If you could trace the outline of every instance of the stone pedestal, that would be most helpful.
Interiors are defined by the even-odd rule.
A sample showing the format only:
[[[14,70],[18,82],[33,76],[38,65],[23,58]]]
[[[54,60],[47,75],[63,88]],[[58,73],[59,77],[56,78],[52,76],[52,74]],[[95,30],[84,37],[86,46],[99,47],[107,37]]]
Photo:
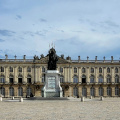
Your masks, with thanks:
[[[92,96],[90,96],[90,99],[92,99]]]
[[[104,100],[103,96],[101,96],[100,99],[102,102]]]
[[[84,102],[84,97],[82,96],[81,98],[81,102]]]
[[[21,97],[20,96],[19,102],[23,102],[23,98]]]
[[[0,97],[0,101],[2,101],[2,97]]]
[[[62,88],[60,85],[59,72],[60,71],[54,70],[48,70],[47,72],[46,70],[45,77],[45,84],[43,88],[43,97],[63,97]]]
[[[12,100],[14,100],[14,96],[12,96]]]

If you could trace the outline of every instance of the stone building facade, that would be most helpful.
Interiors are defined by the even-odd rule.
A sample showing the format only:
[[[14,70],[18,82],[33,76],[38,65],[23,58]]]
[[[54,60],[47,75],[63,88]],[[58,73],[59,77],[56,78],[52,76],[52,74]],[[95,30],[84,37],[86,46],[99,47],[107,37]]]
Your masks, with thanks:
[[[57,62],[57,70],[59,71],[60,75],[60,83],[63,90],[63,95],[64,97],[68,97],[73,96],[73,97],[80,96],[78,97],[83,96],[87,97],[91,96],[96,97],[100,96],[111,97],[116,97],[120,96],[120,61],[118,60],[113,60],[113,58],[111,55],[111,60],[105,60],[105,56],[103,60],[97,60],[97,56],[96,55],[95,60],[89,60],[89,57],[87,57],[87,60],[81,60],[79,55],[77,60],[72,60],[69,56],[66,58],[64,58],[64,55],[62,55],[57,58],[59,58]],[[40,58],[38,56],[34,56],[34,59],[26,59],[26,57],[24,54],[23,59],[16,59],[16,55],[14,59],[8,59],[8,58],[7,54],[5,59],[0,59],[0,94],[1,94],[5,97],[16,96],[14,97],[24,96],[22,97],[30,96],[31,92],[34,96],[38,97],[43,96],[43,92],[42,90],[44,85],[45,75],[45,71],[47,70],[48,64],[48,56],[45,56],[41,55]]]

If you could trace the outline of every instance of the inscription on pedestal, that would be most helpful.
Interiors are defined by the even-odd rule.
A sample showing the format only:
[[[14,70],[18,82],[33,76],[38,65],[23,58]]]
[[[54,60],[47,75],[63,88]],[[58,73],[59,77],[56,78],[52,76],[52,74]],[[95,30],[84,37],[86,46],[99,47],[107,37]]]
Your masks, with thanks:
[[[48,77],[48,88],[53,89],[55,88],[55,77]]]

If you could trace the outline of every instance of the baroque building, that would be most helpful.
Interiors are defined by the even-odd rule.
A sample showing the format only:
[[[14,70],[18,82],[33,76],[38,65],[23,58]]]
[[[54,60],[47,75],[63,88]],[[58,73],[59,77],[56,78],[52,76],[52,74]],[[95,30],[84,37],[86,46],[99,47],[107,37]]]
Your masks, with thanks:
[[[79,55],[77,60],[72,60],[69,56],[65,58],[64,59],[64,55],[60,55],[62,56],[58,56],[57,66],[57,70],[58,70],[60,74],[59,73],[60,84],[62,88],[64,97],[69,97],[71,96],[76,97],[80,96],[91,97],[89,96],[97,97],[101,96],[108,97],[116,97],[120,96],[120,61],[118,60],[113,60],[113,56],[111,56],[111,60],[105,60],[105,56],[102,60],[97,60],[97,56],[96,55],[95,60],[89,60],[89,57],[87,57],[87,60],[81,60]],[[43,89],[45,82],[45,75],[46,71],[48,68],[48,55],[44,57],[44,55],[41,55],[40,58],[38,56],[34,56],[34,59],[26,59],[26,57],[24,54],[23,59],[17,59],[16,55],[14,59],[8,59],[8,58],[7,54],[5,59],[0,59],[0,94],[1,94],[5,97],[15,96],[16,97],[22,96],[25,97],[29,97],[31,93],[35,96],[38,97],[42,97],[43,95]],[[50,48],[54,50],[56,49],[52,48]]]

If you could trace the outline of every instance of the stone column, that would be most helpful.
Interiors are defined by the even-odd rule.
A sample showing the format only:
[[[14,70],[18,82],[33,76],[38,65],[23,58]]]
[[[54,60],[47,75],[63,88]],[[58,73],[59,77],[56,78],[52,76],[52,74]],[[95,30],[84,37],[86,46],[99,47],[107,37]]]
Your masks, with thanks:
[[[115,95],[115,86],[112,86],[111,89],[112,90],[111,93],[112,97],[116,96]]]
[[[23,70],[23,83],[27,83],[27,76],[26,67],[24,65]]]
[[[42,67],[40,67],[39,70],[40,71],[39,76],[40,81],[42,84]]]
[[[5,66],[5,83],[9,83],[9,77],[8,72],[8,68],[9,67]]]
[[[69,86],[69,95],[70,97],[73,96],[73,90],[72,86]]]
[[[27,93],[27,86],[25,87],[23,87],[23,97],[26,97]]]
[[[106,80],[106,67],[103,67],[103,76],[104,82],[108,82]]]
[[[105,85],[103,88],[103,96],[106,97],[107,95],[107,87]]]
[[[32,74],[31,82],[34,83],[35,75],[35,69],[33,65],[32,68],[32,72],[31,70]]]
[[[79,77],[78,75],[79,79],[79,83],[80,81],[82,84],[81,76],[81,67],[77,68],[79,69],[79,75],[78,73]]]
[[[37,81],[40,82],[40,67],[38,65],[37,72]]]
[[[114,69],[114,67],[112,67],[111,70],[111,82],[113,83],[114,82],[115,84],[114,72],[115,74]]]
[[[36,84],[37,81],[37,67],[35,65],[35,79],[34,80]]]
[[[70,66],[69,69],[69,82],[73,82],[71,81],[72,77],[72,71]]]
[[[91,86],[87,86],[87,97],[90,97],[90,90]]]
[[[95,88],[95,97],[98,97],[99,95],[99,87],[97,85]]]
[[[66,73],[66,67],[64,67],[64,81],[67,82]]]
[[[16,65],[14,68],[14,83],[17,84],[18,82],[17,72],[18,72]]]
[[[5,97],[9,97],[9,87],[5,87]]]
[[[99,83],[98,82],[98,69],[99,68],[95,67],[95,82]]]
[[[82,96],[82,86],[79,86],[78,90],[79,92],[79,97]]]
[[[86,82],[89,82],[90,83],[89,71],[89,67],[87,67],[87,78]]]
[[[18,94],[18,87],[14,87],[14,96],[16,96],[17,98]]]

